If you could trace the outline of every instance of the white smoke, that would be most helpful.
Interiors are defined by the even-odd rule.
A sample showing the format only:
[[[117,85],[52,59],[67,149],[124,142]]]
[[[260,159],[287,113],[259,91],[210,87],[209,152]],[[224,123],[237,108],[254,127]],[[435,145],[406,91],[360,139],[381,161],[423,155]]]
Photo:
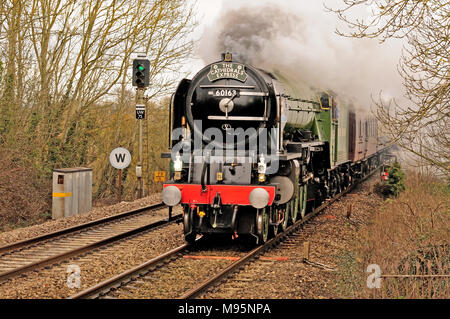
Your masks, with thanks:
[[[376,100],[381,90],[383,99],[398,98],[403,95],[402,82],[396,68],[401,49],[401,41],[392,41],[382,44],[375,40],[352,39],[339,36],[335,33],[337,27],[342,27],[335,14],[326,12],[322,1],[301,0],[295,1],[280,0],[274,1],[240,1],[230,0],[223,4],[221,12],[211,25],[206,27],[198,48],[198,54],[206,64],[219,60],[222,52],[229,51],[233,53],[233,60],[249,63],[257,67],[273,71],[278,70],[284,73],[288,73],[302,79],[313,86],[330,89],[357,99],[363,108],[368,110],[371,103],[371,94]],[[326,1],[327,6],[337,6],[341,1]],[[369,19],[370,11],[364,13]]]

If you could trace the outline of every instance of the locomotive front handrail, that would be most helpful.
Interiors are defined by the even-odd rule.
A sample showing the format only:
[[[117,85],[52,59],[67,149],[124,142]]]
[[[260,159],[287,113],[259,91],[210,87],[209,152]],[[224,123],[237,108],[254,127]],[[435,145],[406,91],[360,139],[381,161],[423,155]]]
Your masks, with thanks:
[[[240,88],[253,89],[256,87],[252,85],[236,85],[218,84],[213,84],[211,85],[201,85],[198,87],[203,88]]]
[[[268,119],[263,117],[259,117],[243,116],[227,116],[229,117],[223,116],[217,116],[211,115],[207,117],[210,120],[222,120],[249,121],[268,121]]]

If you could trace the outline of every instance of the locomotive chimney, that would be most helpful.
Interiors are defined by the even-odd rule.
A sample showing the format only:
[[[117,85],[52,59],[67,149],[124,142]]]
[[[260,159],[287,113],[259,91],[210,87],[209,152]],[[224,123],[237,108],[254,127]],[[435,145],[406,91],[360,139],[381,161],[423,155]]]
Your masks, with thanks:
[[[232,54],[228,52],[224,53],[222,53],[221,56],[221,60],[227,62],[231,62],[232,60]]]

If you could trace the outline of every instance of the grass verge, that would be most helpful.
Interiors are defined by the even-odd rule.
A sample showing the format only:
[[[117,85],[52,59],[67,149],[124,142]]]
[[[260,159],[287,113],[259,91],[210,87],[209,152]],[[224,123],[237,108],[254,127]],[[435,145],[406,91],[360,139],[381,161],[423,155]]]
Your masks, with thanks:
[[[431,177],[408,172],[406,182],[406,189],[394,199],[389,198],[375,211],[370,223],[365,228],[358,232],[349,250],[341,253],[339,257],[338,286],[339,294],[345,298],[449,298],[450,294],[449,277],[449,266],[450,186],[444,182]],[[375,267],[379,267],[381,278],[369,277],[375,273]],[[367,288],[371,285],[375,286],[378,282],[380,288]]]

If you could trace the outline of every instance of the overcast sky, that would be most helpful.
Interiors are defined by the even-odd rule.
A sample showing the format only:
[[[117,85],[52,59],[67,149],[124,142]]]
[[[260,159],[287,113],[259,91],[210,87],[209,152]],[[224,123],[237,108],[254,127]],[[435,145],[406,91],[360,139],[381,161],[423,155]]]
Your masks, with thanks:
[[[223,0],[189,0],[192,2],[196,2],[197,14],[197,20],[199,24],[193,36],[197,40],[201,38],[205,30],[205,28],[213,23],[214,19],[217,19],[218,16],[222,7]],[[186,71],[190,73],[191,77],[194,74],[205,65],[201,58],[197,56],[186,67]]]

